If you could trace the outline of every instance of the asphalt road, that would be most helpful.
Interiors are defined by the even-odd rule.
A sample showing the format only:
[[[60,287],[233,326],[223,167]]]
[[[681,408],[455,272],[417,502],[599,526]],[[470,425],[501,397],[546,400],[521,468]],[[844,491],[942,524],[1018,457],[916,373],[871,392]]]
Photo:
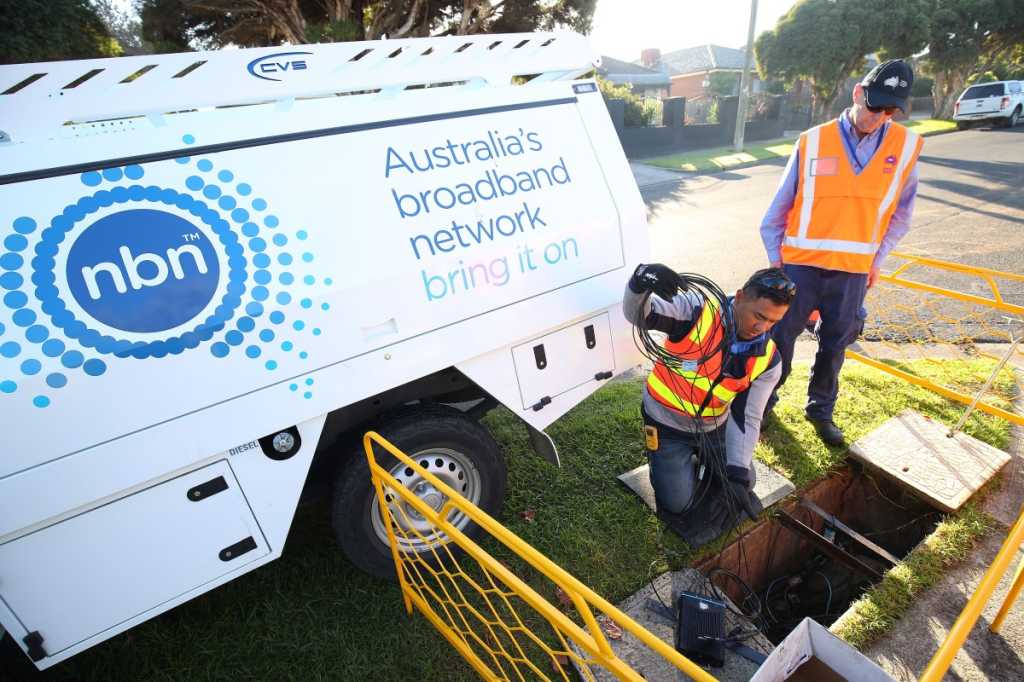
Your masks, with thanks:
[[[920,186],[911,231],[897,249],[918,255],[1024,274],[1024,124],[1012,129],[977,129],[926,138],[920,162]],[[749,168],[701,176],[684,176],[679,180],[648,186],[641,189],[648,211],[653,259],[684,270],[707,274],[727,291],[734,291],[752,271],[768,264],[759,235],[759,225],[780,180],[785,163],[781,160]],[[1004,292],[1010,302],[1024,304],[1024,285]]]

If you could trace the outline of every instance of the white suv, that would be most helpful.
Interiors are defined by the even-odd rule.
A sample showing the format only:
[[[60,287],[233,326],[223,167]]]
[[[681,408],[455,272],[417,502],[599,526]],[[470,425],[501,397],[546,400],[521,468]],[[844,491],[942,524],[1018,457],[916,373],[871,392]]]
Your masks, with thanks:
[[[994,82],[975,84],[967,88],[955,103],[954,116],[958,129],[965,129],[976,123],[983,122],[1012,128],[1024,115],[1024,91],[1021,81],[999,81]]]

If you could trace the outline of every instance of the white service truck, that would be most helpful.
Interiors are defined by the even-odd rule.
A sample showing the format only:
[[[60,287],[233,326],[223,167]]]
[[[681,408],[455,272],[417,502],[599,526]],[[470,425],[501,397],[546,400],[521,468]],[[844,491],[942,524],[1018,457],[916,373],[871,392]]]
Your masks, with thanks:
[[[0,407],[5,446],[0,462],[0,624],[42,669],[279,557],[307,476],[334,476],[332,519],[341,547],[355,565],[384,576],[394,571],[358,438],[376,428],[487,512],[498,512],[507,471],[498,445],[476,419],[497,402],[523,418],[537,451],[557,463],[557,451],[542,429],[639,358],[618,307],[625,280],[648,249],[644,205],[591,72],[597,61],[582,37],[571,34],[524,34],[364,42],[0,66]],[[397,466],[393,473],[432,505],[443,501],[429,484]]]

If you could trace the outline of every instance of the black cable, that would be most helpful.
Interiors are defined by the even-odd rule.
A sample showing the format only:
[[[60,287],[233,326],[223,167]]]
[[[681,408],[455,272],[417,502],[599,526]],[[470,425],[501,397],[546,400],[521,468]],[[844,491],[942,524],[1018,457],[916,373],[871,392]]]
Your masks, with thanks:
[[[726,569],[720,567],[716,567],[705,573],[705,579],[711,587],[712,594],[720,601],[726,604],[730,611],[736,615],[752,621],[759,617],[762,609],[761,602],[756,593],[746,582],[735,573]],[[752,600],[756,606],[752,614],[747,614],[732,608],[727,600],[719,593],[718,588],[714,583],[713,576],[718,574],[722,574],[732,579],[745,589],[748,596],[743,600],[742,604],[746,604]]]
[[[709,304],[717,309],[721,322],[721,326],[712,326],[703,337],[698,335],[695,341],[701,357],[687,362],[702,366],[721,352],[720,366],[725,367],[730,355],[730,347],[735,338],[735,327],[729,298],[717,284],[704,276],[692,273],[678,273],[685,293],[694,303],[695,318],[687,335],[691,334]],[[642,298],[633,331],[634,343],[644,356],[656,364],[660,363],[669,369],[670,389],[675,395],[692,395],[691,391],[680,390],[682,381],[686,381],[679,373],[683,368],[684,360],[664,347],[647,326],[649,315],[644,315],[652,293],[648,292]],[[713,391],[706,391],[706,397],[696,415],[690,415],[694,423],[698,445],[699,463],[697,483],[688,504],[680,513],[685,513],[703,501],[710,488],[711,478],[700,475],[714,473],[708,463],[715,463],[716,448],[709,447],[711,440],[705,430],[703,412],[712,396]],[[717,419],[714,419],[715,427],[712,432],[718,429]],[[720,335],[718,342],[714,341],[716,335]]]
[[[720,420],[718,415],[704,418],[704,412],[713,397],[715,387],[724,376],[731,357],[731,347],[737,336],[731,302],[723,290],[715,283],[704,276],[691,273],[678,273],[696,314],[685,336],[697,336],[691,339],[699,352],[699,357],[684,360],[666,348],[647,326],[648,321],[655,319],[647,312],[650,291],[642,298],[633,331],[635,345],[647,359],[656,365],[660,363],[668,369],[669,389],[676,395],[693,396],[693,383],[680,374],[686,362],[691,373],[693,364],[699,367],[712,360],[718,364],[720,370],[695,414],[689,415],[693,423],[697,447],[695,451],[697,466],[695,487],[688,503],[680,513],[686,513],[704,501],[716,479],[722,490],[728,529],[725,540],[734,532],[739,538],[739,522],[743,512],[740,502],[734,496],[728,482],[727,459],[721,429],[728,416]],[[728,607],[730,612],[749,621],[756,631],[745,634],[744,639],[760,632],[757,622],[761,615],[761,603],[755,591],[735,573],[718,566],[709,575],[720,572],[737,580],[748,592],[745,604],[752,598],[756,607],[751,616]],[[694,335],[693,331],[709,306],[716,310],[720,324],[711,326],[704,335]],[[739,550],[740,560],[750,574],[749,563],[742,542]],[[716,585],[706,577],[716,597],[728,604],[718,593]],[[660,602],[665,605],[650,579],[652,589]],[[680,382],[688,382],[689,386],[683,386]],[[703,428],[710,423],[712,429]]]
[[[771,617],[772,621],[777,624],[781,623],[775,616],[771,609],[770,602],[770,595],[772,590],[776,584],[783,580],[787,580],[792,576],[788,575],[780,576],[773,580],[765,591],[763,602],[768,616]]]
[[[814,572],[821,576],[825,581],[826,585],[828,588],[828,597],[826,603],[825,612],[826,616],[830,611],[833,597],[833,590],[832,585],[830,580],[824,572],[818,570]]]
[[[670,611],[674,611],[674,609],[665,603],[657,589],[654,583],[653,570],[654,567],[657,562],[657,558],[650,563],[648,570],[648,580],[652,591],[662,606]]]
[[[935,511],[930,511],[907,522],[901,525],[891,529],[865,532],[861,534],[867,537],[890,534],[901,530],[915,524],[928,517],[941,515],[941,512]]]

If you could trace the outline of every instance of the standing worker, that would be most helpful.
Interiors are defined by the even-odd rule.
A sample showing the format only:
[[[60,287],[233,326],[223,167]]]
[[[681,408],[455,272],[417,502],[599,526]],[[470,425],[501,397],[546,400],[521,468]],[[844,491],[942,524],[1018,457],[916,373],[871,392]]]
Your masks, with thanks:
[[[768,331],[784,316],[796,287],[779,268],[756,271],[733,297],[726,297],[715,284],[699,276],[679,274],[663,264],[640,265],[629,280],[622,304],[625,317],[636,326],[642,349],[655,363],[644,388],[642,410],[650,476],[659,514],[692,544],[699,545],[736,525],[740,509],[754,520],[762,507],[752,491],[755,480],[752,460],[766,403],[781,373],[780,358]],[[662,347],[647,334],[652,330],[668,335]]]
[[[918,184],[917,160],[923,144],[919,135],[890,120],[897,109],[905,112],[914,77],[911,67],[902,60],[890,60],[876,66],[853,89],[853,104],[836,119],[803,132],[789,160],[782,181],[762,223],[761,234],[771,266],[781,267],[797,286],[797,294],[784,319],[774,328],[773,337],[782,356],[781,387],[790,373],[795,342],[813,311],[819,310],[818,349],[811,372],[805,413],[821,439],[831,446],[845,445],[843,434],[832,419],[839,388],[838,379],[846,347],[855,340],[863,325],[862,306],[866,292],[877,281],[883,260],[908,231]],[[777,402],[777,393],[772,394],[768,410]]]

